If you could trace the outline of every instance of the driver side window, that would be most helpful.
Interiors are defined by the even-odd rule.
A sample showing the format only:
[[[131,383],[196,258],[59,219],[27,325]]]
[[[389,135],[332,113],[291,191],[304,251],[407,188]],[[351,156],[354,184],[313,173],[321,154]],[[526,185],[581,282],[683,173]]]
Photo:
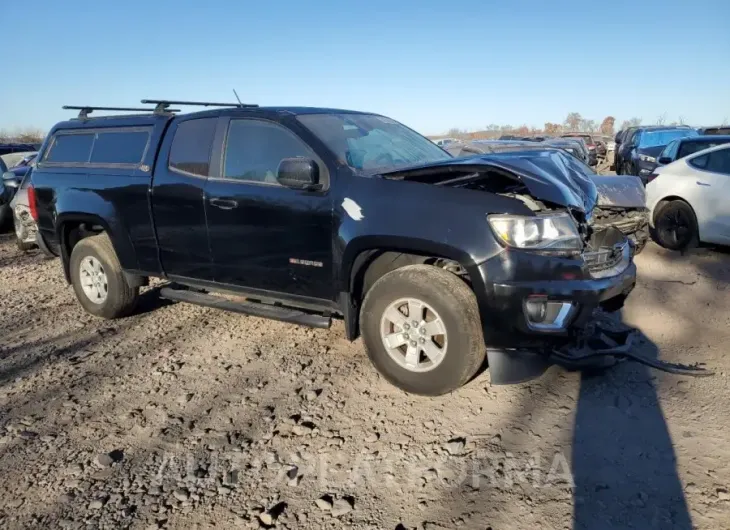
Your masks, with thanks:
[[[300,139],[290,131],[275,123],[250,119],[235,119],[230,122],[226,143],[223,178],[262,184],[278,185],[277,176],[278,167],[283,158],[302,157],[316,159],[313,151]]]

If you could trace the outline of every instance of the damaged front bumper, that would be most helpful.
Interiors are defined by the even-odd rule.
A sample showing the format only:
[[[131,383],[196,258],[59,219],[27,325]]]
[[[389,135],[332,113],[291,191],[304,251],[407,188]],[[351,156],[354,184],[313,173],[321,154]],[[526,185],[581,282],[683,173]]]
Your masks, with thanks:
[[[574,330],[588,325],[594,311],[600,307],[610,312],[619,309],[636,284],[636,267],[633,261],[633,246],[617,229],[609,228],[594,235],[582,255],[564,256],[548,255],[512,249],[507,250],[480,264],[475,290],[483,319],[486,344],[510,347],[526,347],[542,344],[551,338],[569,336]]]
[[[632,359],[660,369],[669,369],[666,363],[642,357],[634,352],[636,331],[611,322],[600,316],[619,310],[636,283],[636,267],[633,261],[633,246],[617,228],[609,228],[594,233],[581,256],[562,257],[508,249],[480,265],[480,278],[484,283],[484,293],[477,295],[481,310],[490,371],[493,384],[508,384],[521,382],[539,377],[553,363],[572,369],[602,366],[613,363],[619,358]]]
[[[598,312],[589,325],[564,343],[540,349],[524,350],[513,350],[489,348],[487,351],[491,380],[494,385],[521,383],[541,376],[551,365],[557,365],[569,370],[591,370],[607,368],[623,360],[630,360],[658,370],[680,375],[701,376],[710,376],[714,373],[699,365],[687,365],[663,361],[641,352],[639,346],[641,334],[638,330],[615,321],[607,314]]]

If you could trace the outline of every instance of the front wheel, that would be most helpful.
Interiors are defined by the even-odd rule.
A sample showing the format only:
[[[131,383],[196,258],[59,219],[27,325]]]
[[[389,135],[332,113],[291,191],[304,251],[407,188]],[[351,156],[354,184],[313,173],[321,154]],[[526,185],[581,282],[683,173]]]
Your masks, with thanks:
[[[461,279],[449,272],[429,265],[411,265],[389,272],[376,281],[365,297],[360,316],[360,326],[368,355],[379,372],[393,384],[408,392],[425,395],[439,395],[455,390],[472,378],[483,362],[486,352],[476,299],[473,292]]]
[[[654,221],[656,242],[663,247],[672,250],[684,250],[695,245],[698,240],[698,226],[695,214],[690,206],[686,202],[679,200],[675,200],[665,204],[657,213]]]
[[[138,297],[138,288],[130,286],[124,274],[109,237],[103,233],[95,236],[85,238],[78,242],[72,251],[70,259],[70,273],[73,286],[77,298],[86,311],[96,316],[108,319],[123,317],[131,313],[135,307]]]

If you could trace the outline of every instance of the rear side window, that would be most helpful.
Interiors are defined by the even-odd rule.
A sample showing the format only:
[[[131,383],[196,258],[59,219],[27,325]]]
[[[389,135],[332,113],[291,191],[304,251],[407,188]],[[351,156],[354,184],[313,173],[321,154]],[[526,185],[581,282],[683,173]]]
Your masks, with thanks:
[[[201,118],[180,122],[174,135],[169,157],[169,168],[175,170],[199,176],[207,177],[209,173],[211,149],[216,126],[217,118]]]
[[[87,134],[57,134],[49,152],[45,157],[45,161],[51,163],[88,163],[94,139],[94,133]]]
[[[710,152],[706,155],[709,159],[705,170],[730,176],[730,149],[721,149]]]
[[[105,130],[91,130],[80,133],[60,133],[56,135],[48,153],[43,162],[50,163],[80,165],[137,165],[141,163],[146,150],[149,139],[149,129],[118,128]]]
[[[689,164],[697,168],[702,169],[706,169],[708,164],[709,159],[708,155],[698,156],[693,158],[688,161]]]
[[[113,132],[100,132],[96,133],[90,162],[98,164],[137,164],[141,163],[143,157],[149,140],[149,135],[148,131],[115,131]]]

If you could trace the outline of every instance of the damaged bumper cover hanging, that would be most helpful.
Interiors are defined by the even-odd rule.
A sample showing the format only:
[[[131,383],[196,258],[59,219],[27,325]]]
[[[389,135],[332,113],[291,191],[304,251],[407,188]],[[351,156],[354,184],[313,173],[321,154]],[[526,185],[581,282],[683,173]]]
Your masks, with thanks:
[[[488,359],[492,384],[511,384],[528,381],[540,377],[551,365],[557,365],[569,370],[583,370],[609,367],[623,360],[633,361],[658,370],[678,375],[699,376],[710,376],[715,374],[699,364],[689,365],[673,363],[650,357],[636,350],[639,344],[640,334],[639,330],[614,321],[608,316],[599,312],[591,323],[572,339],[562,344],[540,350],[527,351],[521,350],[488,349]]]

